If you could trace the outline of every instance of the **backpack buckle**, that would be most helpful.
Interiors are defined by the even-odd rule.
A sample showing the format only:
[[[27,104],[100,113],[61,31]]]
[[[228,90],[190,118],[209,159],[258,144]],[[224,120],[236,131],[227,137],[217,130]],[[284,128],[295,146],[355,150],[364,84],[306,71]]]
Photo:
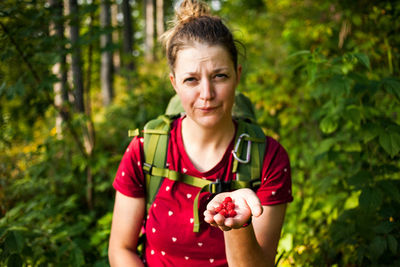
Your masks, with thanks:
[[[249,139],[247,142],[247,152],[246,159],[241,159],[237,154],[237,152],[239,148],[241,142],[244,137],[250,137],[249,134],[245,133],[244,133],[240,135],[236,144],[233,152],[232,153],[235,159],[239,162],[245,164],[249,162],[250,161],[251,149],[251,142]]]
[[[226,182],[219,179],[216,179],[216,181],[212,182],[208,185],[209,192],[214,194],[217,193],[217,194],[223,192],[230,190],[230,181]]]
[[[144,162],[143,165],[143,171],[147,174],[151,175],[152,171],[153,165],[152,165],[148,163]]]

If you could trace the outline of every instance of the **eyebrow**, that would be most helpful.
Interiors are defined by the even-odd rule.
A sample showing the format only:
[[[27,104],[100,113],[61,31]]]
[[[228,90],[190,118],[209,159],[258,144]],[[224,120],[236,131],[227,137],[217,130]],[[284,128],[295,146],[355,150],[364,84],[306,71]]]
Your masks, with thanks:
[[[212,73],[217,73],[222,71],[226,71],[229,70],[229,67],[220,67],[222,68],[217,68],[212,71]],[[183,75],[195,75],[198,73],[196,72],[187,72],[183,73]]]

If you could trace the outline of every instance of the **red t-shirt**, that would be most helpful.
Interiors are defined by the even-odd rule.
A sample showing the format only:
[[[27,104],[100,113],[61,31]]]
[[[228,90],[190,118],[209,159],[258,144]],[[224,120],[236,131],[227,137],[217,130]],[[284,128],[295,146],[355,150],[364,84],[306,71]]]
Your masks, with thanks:
[[[153,204],[149,211],[145,225],[146,241],[143,261],[149,266],[227,266],[223,232],[216,227],[212,227],[203,221],[203,213],[210,195],[209,193],[202,193],[199,202],[199,215],[202,221],[199,233],[193,233],[193,206],[194,198],[200,189],[196,187],[179,182],[164,179]],[[270,137],[266,137],[267,145],[262,172],[262,182],[260,188],[256,191],[262,205],[271,205],[292,202],[290,167],[288,155],[282,146],[276,141]],[[170,139],[168,147],[167,168],[201,178],[213,180],[217,178],[225,180],[235,179],[235,175],[231,172],[233,160],[232,152],[234,145],[234,140],[232,140],[223,157],[217,165],[207,172],[200,172],[193,165],[185,151],[182,139],[181,130],[182,117],[174,121],[171,128]],[[131,197],[145,197],[145,181],[141,166],[143,162],[143,138],[135,137],[128,147],[122,159],[113,184],[114,188],[124,195]]]

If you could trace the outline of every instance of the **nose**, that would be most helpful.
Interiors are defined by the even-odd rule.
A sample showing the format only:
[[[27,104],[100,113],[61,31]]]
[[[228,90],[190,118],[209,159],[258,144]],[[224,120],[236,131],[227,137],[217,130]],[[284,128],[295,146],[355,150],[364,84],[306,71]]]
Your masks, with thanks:
[[[205,100],[209,100],[213,98],[215,94],[212,82],[208,79],[203,79],[200,85],[200,99]]]

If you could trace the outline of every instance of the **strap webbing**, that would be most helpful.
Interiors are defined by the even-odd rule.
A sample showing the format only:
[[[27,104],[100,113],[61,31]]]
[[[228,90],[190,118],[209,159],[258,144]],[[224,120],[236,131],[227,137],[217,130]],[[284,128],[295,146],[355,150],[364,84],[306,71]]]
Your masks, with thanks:
[[[163,117],[156,120],[152,121],[147,124],[144,130],[144,142],[145,160],[146,164],[164,167],[166,162],[169,134],[170,122],[165,120],[167,119]],[[157,193],[162,181],[162,176],[158,177],[158,179],[152,179],[151,174],[146,174],[146,189],[147,193],[146,202],[146,208],[148,212],[154,199]]]
[[[262,130],[259,126],[239,120],[235,143],[238,142],[239,136],[243,133],[248,133],[251,137],[244,137],[242,141],[251,141],[251,159],[249,163],[245,164],[241,164],[235,158],[233,165],[232,172],[237,174],[236,179],[239,180],[253,180],[257,178],[260,178],[265,150],[265,136]],[[242,142],[237,153],[238,157],[244,158],[242,154],[247,151],[247,147],[249,144],[249,142]]]
[[[193,208],[194,223],[193,232],[199,232],[200,228],[200,223],[198,211],[199,199],[201,193],[204,192],[217,193],[217,183],[213,181],[200,178],[181,173],[176,171],[165,168],[160,168],[152,166],[146,164],[143,168],[148,176],[157,177],[160,179],[165,178],[175,181],[182,182],[202,189],[198,193],[194,199]],[[250,187],[253,181],[241,181],[233,180],[229,182],[229,189],[232,190],[248,187]]]
[[[143,168],[146,178],[146,210],[148,212],[152,204],[164,178],[185,183],[200,188],[199,192],[194,199],[193,208],[194,225],[193,232],[199,232],[200,226],[198,210],[199,199],[201,192],[209,192],[213,194],[219,192],[221,183],[192,176],[165,168],[167,154],[170,126],[172,118],[165,116],[160,116],[158,119],[151,121],[145,126],[144,132],[144,138],[145,164]],[[232,172],[236,174],[236,179],[229,182],[221,182],[230,185],[224,190],[233,190],[243,188],[252,188],[261,183],[260,177],[262,166],[262,162],[265,150],[265,136],[260,127],[238,119],[238,127],[235,139],[235,144],[238,140],[239,136],[243,133],[248,133],[249,137],[244,137],[239,147],[237,155],[242,158],[243,151],[247,152],[247,146],[251,144],[251,158],[249,163],[243,164],[234,159]]]

